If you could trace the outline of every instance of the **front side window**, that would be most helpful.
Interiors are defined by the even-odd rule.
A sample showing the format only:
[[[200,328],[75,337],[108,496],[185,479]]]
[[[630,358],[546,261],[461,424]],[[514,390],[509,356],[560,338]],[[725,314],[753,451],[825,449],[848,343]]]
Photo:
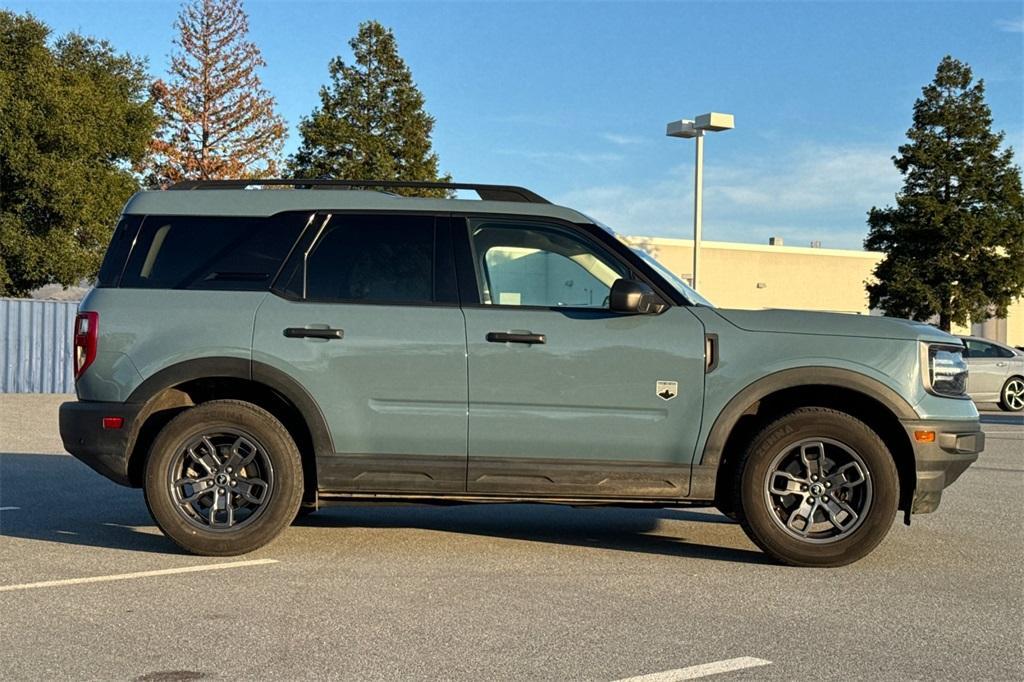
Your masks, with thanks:
[[[548,225],[502,221],[476,220],[471,223],[471,241],[482,304],[493,305],[585,308],[607,309],[611,286],[617,279],[630,277],[628,270],[600,247],[567,229]]]
[[[339,214],[321,217],[324,221],[310,244],[293,256],[295,267],[285,269],[290,272],[285,288],[289,295],[311,301],[338,301],[372,303],[429,303],[435,301],[434,272],[435,225],[433,216],[362,216]]]
[[[128,288],[224,290],[258,291],[268,289],[283,260],[311,217],[309,213],[292,212],[266,217],[146,216],[139,231],[119,285]]]

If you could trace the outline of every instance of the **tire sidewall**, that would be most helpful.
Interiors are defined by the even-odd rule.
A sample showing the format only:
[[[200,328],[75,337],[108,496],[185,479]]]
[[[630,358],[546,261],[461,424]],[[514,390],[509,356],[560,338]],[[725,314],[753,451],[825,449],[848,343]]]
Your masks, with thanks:
[[[300,458],[294,443],[282,425],[269,413],[253,405],[238,401],[213,401],[190,409],[175,417],[160,431],[151,448],[145,467],[144,490],[147,504],[156,523],[169,538],[185,550],[197,554],[215,556],[230,556],[250,552],[268,543],[290,524],[297,512],[301,501],[302,477]],[[235,531],[205,531],[188,522],[176,509],[170,491],[170,464],[189,441],[200,435],[227,429],[242,432],[255,439],[264,449],[274,471],[274,484],[267,505],[253,522]]]
[[[1000,393],[999,407],[1005,411],[1012,412],[1019,412],[1024,411],[1024,408],[1013,408],[1007,399],[1007,391],[1010,385],[1014,381],[1024,381],[1024,378],[1012,376],[1006,380]]]
[[[744,526],[755,543],[771,555],[787,563],[808,566],[832,566],[850,563],[866,555],[880,543],[892,525],[898,505],[899,495],[898,474],[892,456],[880,438],[866,425],[850,416],[832,411],[808,412],[798,411],[775,422],[757,436],[751,444],[740,478],[739,496]],[[765,495],[764,486],[772,460],[785,448],[800,441],[814,438],[830,439],[845,445],[857,453],[863,461],[873,485],[871,504],[861,524],[848,536],[831,543],[808,543],[788,535],[774,520]]]

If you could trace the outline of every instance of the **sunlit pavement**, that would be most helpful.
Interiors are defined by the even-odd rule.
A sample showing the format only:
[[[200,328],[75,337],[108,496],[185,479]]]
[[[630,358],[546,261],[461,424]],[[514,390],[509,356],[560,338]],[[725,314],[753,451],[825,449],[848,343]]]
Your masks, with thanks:
[[[721,679],[862,678],[1024,679],[1024,426],[986,412],[987,451],[946,494],[938,513],[916,517],[908,529],[898,520],[882,547],[854,566],[828,570],[791,569],[772,564],[746,539],[739,527],[710,509],[676,510],[573,509],[535,505],[326,509],[300,521],[266,549],[245,557],[214,559],[182,555],[153,527],[140,492],[115,486],[68,456],[25,452],[0,454],[0,679],[223,679],[344,677],[354,679],[618,679],[680,668]],[[33,429],[44,450],[53,443],[51,409],[32,409],[40,423]],[[7,450],[12,421],[0,415],[0,450]]]

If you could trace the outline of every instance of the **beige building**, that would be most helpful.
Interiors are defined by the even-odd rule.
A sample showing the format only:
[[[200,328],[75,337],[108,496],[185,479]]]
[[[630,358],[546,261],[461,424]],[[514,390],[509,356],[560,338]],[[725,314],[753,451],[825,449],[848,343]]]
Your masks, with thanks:
[[[865,286],[878,262],[883,258],[883,253],[852,250],[786,246],[780,243],[765,245],[702,241],[700,292],[718,306],[747,309],[785,308],[871,315]],[[688,281],[692,278],[692,240],[651,237],[625,237],[626,241],[647,251],[667,267]],[[971,333],[1011,344],[1024,346],[1024,299],[1012,306],[1006,320],[991,320],[974,326],[973,331],[966,328],[954,329],[954,333]]]

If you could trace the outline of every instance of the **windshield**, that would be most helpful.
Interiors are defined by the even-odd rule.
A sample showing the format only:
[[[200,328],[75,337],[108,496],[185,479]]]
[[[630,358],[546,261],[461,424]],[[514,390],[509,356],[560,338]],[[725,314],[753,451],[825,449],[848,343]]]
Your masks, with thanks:
[[[699,294],[682,279],[659,262],[646,251],[641,248],[631,246],[619,235],[613,229],[599,221],[593,220],[595,224],[629,248],[650,266],[691,304],[709,307],[716,307],[710,301]]]

